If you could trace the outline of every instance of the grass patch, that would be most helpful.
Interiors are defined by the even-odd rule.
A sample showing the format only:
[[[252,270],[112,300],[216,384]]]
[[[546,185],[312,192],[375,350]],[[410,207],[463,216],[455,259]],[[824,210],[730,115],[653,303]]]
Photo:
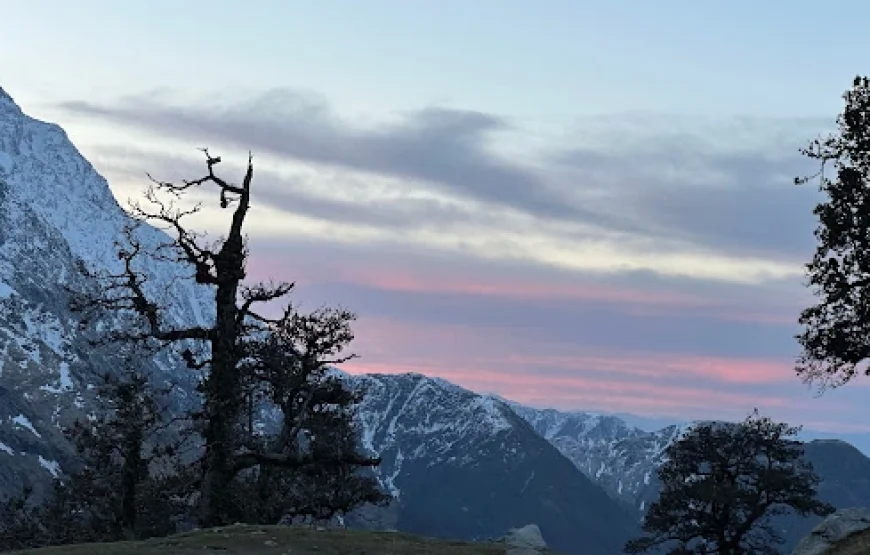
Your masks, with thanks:
[[[323,530],[299,527],[234,525],[219,528],[199,530],[163,538],[157,538],[144,541],[70,545],[11,552],[23,555],[184,555],[208,553],[216,555],[469,555],[505,555],[506,549],[505,544],[460,542],[426,538],[393,532],[333,529]]]

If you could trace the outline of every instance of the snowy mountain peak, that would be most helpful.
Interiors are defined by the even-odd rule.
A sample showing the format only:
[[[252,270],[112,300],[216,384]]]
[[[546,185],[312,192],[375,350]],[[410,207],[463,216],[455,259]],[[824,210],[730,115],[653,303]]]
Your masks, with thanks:
[[[121,237],[121,230],[132,221],[116,200],[107,182],[85,158],[60,126],[30,117],[17,109],[0,111],[0,193],[5,189],[4,202],[9,204],[5,212],[33,213],[41,224],[59,234],[75,258],[82,261],[92,270],[118,270],[120,262],[117,258],[115,244]],[[197,286],[186,276],[187,270],[171,263],[152,259],[141,263],[151,267],[154,274],[152,292],[163,298],[166,288],[158,284],[181,280],[169,295],[179,302],[176,310],[187,313],[181,318],[187,322],[205,323],[208,319],[200,310],[208,292],[205,287]],[[137,238],[147,251],[169,240],[163,232],[149,226],[138,229]],[[0,244],[0,251],[8,245]]]
[[[15,109],[2,109],[3,96],[0,94],[0,177],[6,181],[14,198],[40,216],[47,224],[61,232],[74,253],[87,262],[105,266],[107,256],[111,257],[119,230],[129,218],[120,208],[105,180],[82,155],[59,126],[29,117],[17,108],[9,97],[8,101]]]
[[[445,380],[412,373],[391,375],[381,374],[347,375],[345,379],[350,387],[366,391],[357,413],[363,446],[371,452],[393,455],[379,471],[382,481],[398,498],[401,494],[402,469],[410,464],[461,464],[468,451],[460,447],[476,442],[481,443],[492,440],[511,428],[513,414],[507,406],[464,389]]]
[[[21,112],[20,108],[14,101],[12,97],[0,86],[0,110],[14,111]]]

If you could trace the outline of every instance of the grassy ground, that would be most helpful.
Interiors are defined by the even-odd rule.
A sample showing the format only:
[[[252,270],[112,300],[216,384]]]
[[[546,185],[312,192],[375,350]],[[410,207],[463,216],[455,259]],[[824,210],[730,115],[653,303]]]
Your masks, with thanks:
[[[475,555],[505,555],[506,545],[446,541],[423,538],[398,533],[345,530],[320,530],[308,528],[239,525],[191,532],[147,541],[72,545],[14,552],[23,555],[188,555],[196,553],[208,553],[224,555]]]

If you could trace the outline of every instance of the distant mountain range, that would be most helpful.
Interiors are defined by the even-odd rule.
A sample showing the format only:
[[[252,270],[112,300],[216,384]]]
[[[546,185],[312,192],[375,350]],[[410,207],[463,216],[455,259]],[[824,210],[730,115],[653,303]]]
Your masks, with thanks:
[[[504,416],[509,413],[519,416],[537,436],[544,439],[582,474],[606,493],[621,510],[632,515],[636,532],[645,512],[659,495],[660,487],[656,472],[664,461],[664,450],[689,427],[689,423],[671,425],[655,431],[645,431],[614,416],[532,408],[491,395],[477,395],[442,380],[413,374],[383,376],[348,376],[350,382],[366,388],[366,400],[360,408],[360,424],[368,437],[373,429],[413,430],[416,444],[430,446],[437,452],[442,441],[451,445],[451,458],[464,451],[468,462],[475,460],[473,448],[467,443],[452,444],[452,437],[467,434],[476,439],[488,429],[480,407],[486,407],[503,417],[500,421],[515,428],[515,433],[525,436],[529,432],[523,424]],[[823,479],[819,489],[821,498],[839,508],[870,505],[870,460],[853,446],[841,440],[817,440],[806,443],[806,456]],[[417,467],[403,467],[404,453],[375,443],[372,448],[385,458],[379,475],[386,484],[419,479]],[[783,517],[774,522],[787,540],[783,548],[787,553],[821,520],[817,518]],[[488,472],[504,475],[498,480],[509,488],[515,470],[509,466],[496,464]],[[414,449],[415,456],[438,465],[444,463],[427,448]],[[470,468],[453,468],[458,482],[461,475],[471,472]],[[611,506],[589,495],[597,508]],[[571,552],[581,534],[564,550]],[[397,396],[389,392],[415,392]],[[620,535],[619,531],[607,529],[609,534]],[[459,435],[445,430],[464,430]],[[407,504],[416,505],[416,499],[408,499]],[[504,423],[495,428],[504,433]],[[492,510],[480,505],[480,511]]]
[[[344,375],[349,384],[366,392],[357,415],[364,448],[384,458],[377,477],[397,499],[390,508],[352,520],[356,525],[394,528],[419,534],[479,540],[503,535],[509,528],[536,522],[550,546],[567,553],[605,555],[620,553],[622,544],[637,532],[642,515],[659,493],[655,470],[663,461],[663,451],[687,426],[686,422],[659,426],[627,417],[531,408],[493,396],[477,394],[440,379],[413,374],[393,375]],[[93,412],[92,386],[103,372],[116,366],[111,353],[92,349],[78,329],[78,317],[68,310],[62,286],[95,287],[76,271],[78,265],[111,270],[118,264],[113,245],[127,219],[105,181],[81,155],[60,127],[28,117],[0,88],[0,496],[16,492],[26,483],[40,490],[67,467],[72,453],[58,431],[58,425]],[[840,507],[870,504],[870,461],[855,448],[841,441],[815,441],[807,444],[807,453],[823,477],[822,496]],[[207,290],[196,285],[170,265],[153,260],[145,269],[152,277],[151,285],[174,309],[170,319],[177,324],[208,323]],[[170,351],[148,362],[157,378],[181,382],[173,400],[175,411],[187,406],[195,384],[176,352]],[[784,519],[780,524],[792,545],[816,522],[812,519]],[[140,240],[147,245],[166,239],[160,230],[145,227],[140,232]]]

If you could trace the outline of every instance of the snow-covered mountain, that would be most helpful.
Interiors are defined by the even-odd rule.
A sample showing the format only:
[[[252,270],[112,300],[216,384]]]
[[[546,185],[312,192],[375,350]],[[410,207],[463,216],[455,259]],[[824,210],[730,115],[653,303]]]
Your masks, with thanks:
[[[621,418],[580,412],[563,412],[551,409],[537,409],[510,402],[511,408],[528,422],[588,477],[603,487],[611,497],[629,505],[640,520],[652,502],[658,498],[661,487],[655,471],[667,460],[663,451],[689,428],[690,423],[668,426],[656,431],[645,431],[627,424]],[[870,459],[844,440],[811,440],[805,443],[805,456],[822,480],[819,486],[819,498],[839,508],[862,506],[870,508]],[[790,515],[774,519],[774,525],[784,536],[783,551],[788,552],[821,521],[820,517],[801,517]]]
[[[503,401],[489,396],[479,395],[441,379],[414,374],[345,376],[351,386],[364,390],[364,398],[358,409],[358,420],[364,446],[384,459],[377,475],[397,498],[398,529],[406,531],[448,537],[477,538],[496,537],[508,528],[531,522],[537,523],[549,545],[566,553],[619,553],[624,542],[637,531],[637,519],[586,476]]]
[[[689,425],[673,425],[654,432],[648,432],[629,425],[618,417],[580,412],[563,412],[551,409],[535,409],[511,402],[511,408],[570,460],[588,477],[600,485],[613,497],[633,508],[641,518],[652,499],[656,499],[659,491],[655,476],[657,468],[665,461],[664,450],[680,437]]]
[[[358,416],[365,446],[385,459],[378,473],[382,481],[399,497],[398,520],[400,529],[436,534],[481,537],[472,530],[452,527],[457,514],[463,518],[458,525],[464,525],[480,511],[487,516],[515,510],[510,500],[516,500],[521,508],[542,497],[552,502],[553,488],[574,488],[568,483],[579,484],[567,497],[578,502],[575,511],[585,514],[573,524],[580,534],[567,535],[565,551],[572,552],[578,538],[594,538],[584,526],[606,526],[618,513],[611,511],[614,503],[638,524],[661,490],[656,471],[666,460],[664,451],[686,431],[690,424],[673,425],[651,432],[631,426],[615,416],[532,408],[491,395],[479,395],[440,379],[413,374],[345,376],[350,383],[366,391]],[[821,477],[819,497],[837,507],[870,506],[870,459],[844,441],[823,440],[806,443],[806,456]],[[787,552],[819,522],[818,517],[779,517],[773,522],[787,540],[783,547]],[[563,468],[565,461],[608,494],[613,502],[607,503]],[[525,514],[539,523],[547,536],[547,511],[538,509]],[[608,516],[603,521],[585,513],[590,505]],[[530,485],[543,489],[526,496],[524,477],[528,476]],[[535,459],[525,467],[516,459]],[[416,528],[417,518],[431,519]],[[487,503],[487,496],[497,499],[498,503]],[[433,493],[443,491],[443,497]]]
[[[87,412],[91,384],[116,363],[109,352],[92,348],[78,329],[79,316],[70,312],[64,286],[83,291],[95,286],[79,270],[80,263],[92,271],[118,271],[115,242],[122,238],[121,230],[130,220],[114,198],[107,183],[81,155],[60,127],[28,117],[0,88],[0,493],[17,490],[25,482],[40,486],[44,480],[62,469],[69,453],[58,432],[58,424]],[[209,317],[202,309],[209,291],[179,273],[175,266],[161,261],[142,259],[142,268],[151,278],[148,289],[172,309],[167,323],[174,325],[206,323]],[[193,376],[182,370],[182,361],[169,352],[153,359],[155,377],[184,381],[191,387],[179,389],[177,402],[183,403],[185,394],[192,391]],[[142,227],[136,237],[145,246],[166,242],[167,236],[154,228]]]

